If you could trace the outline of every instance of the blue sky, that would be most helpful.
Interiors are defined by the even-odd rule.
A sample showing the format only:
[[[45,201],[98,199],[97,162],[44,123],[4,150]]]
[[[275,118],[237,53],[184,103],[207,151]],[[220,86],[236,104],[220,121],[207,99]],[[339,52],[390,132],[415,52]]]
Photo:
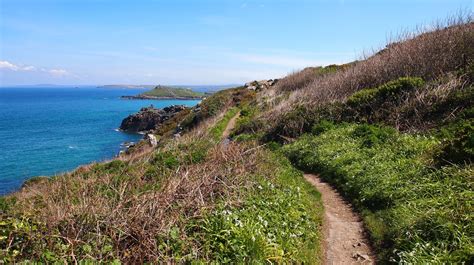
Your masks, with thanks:
[[[309,66],[348,62],[358,58],[364,53],[382,47],[389,37],[403,30],[412,30],[417,26],[425,26],[436,20],[455,14],[461,9],[472,11],[474,0],[378,0],[300,1],[296,0],[250,1],[207,0],[203,1],[165,0],[0,0],[0,85],[49,83],[53,84],[92,85],[124,83],[129,84],[192,84],[196,85],[240,83],[255,79],[280,77],[293,71]]]

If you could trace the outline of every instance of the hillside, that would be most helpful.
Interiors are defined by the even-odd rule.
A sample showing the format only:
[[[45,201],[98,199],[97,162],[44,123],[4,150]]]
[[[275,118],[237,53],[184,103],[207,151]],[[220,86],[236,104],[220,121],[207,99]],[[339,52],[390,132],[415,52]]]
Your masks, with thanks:
[[[245,86],[217,92],[204,99],[198,106],[178,113],[151,132],[159,140],[156,147],[144,139],[118,158],[107,162],[83,166],[70,173],[50,178],[37,178],[29,180],[20,191],[0,199],[0,260],[6,263],[34,260],[50,262],[102,261],[132,263],[210,263],[300,263],[319,264],[325,261],[323,221],[324,208],[320,193],[304,179],[303,172],[313,174],[337,189],[360,215],[378,263],[442,264],[461,263],[471,264],[474,260],[473,183],[474,137],[474,22],[468,17],[437,26],[430,31],[401,37],[381,51],[353,63],[310,68],[291,74],[272,85],[253,90]],[[169,88],[158,87],[155,96],[169,95]]]
[[[186,88],[182,88],[163,86],[159,85],[149,91],[147,91],[136,96],[123,96],[123,98],[134,99],[198,99],[203,98],[205,94],[200,92],[196,92],[190,89]]]

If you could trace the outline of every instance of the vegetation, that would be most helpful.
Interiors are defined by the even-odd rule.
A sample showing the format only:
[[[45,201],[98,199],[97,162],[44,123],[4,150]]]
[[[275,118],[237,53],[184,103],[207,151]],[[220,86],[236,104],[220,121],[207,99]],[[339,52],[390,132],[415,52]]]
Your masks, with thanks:
[[[197,106],[164,123],[155,133],[161,137],[157,148],[151,148],[144,142],[124,156],[108,162],[84,166],[70,173],[48,179],[41,178],[30,181],[18,192],[0,199],[0,261],[6,263],[27,261],[58,262],[95,261],[137,263],[149,262],[188,263],[192,261],[226,263],[319,263],[321,255],[319,246],[322,209],[319,195],[292,166],[321,175],[351,201],[364,220],[380,263],[474,263],[473,201],[474,99],[474,23],[468,15],[437,26],[431,31],[405,35],[382,50],[362,60],[347,64],[307,68],[283,78],[273,87],[256,92],[242,87],[220,91],[206,98]],[[228,121],[241,111],[231,135],[232,141],[220,142]],[[182,137],[172,138],[175,131],[181,132]]]
[[[204,97],[204,93],[192,91],[191,89],[185,88],[172,87],[164,86],[158,85],[160,86],[157,86],[153,89],[149,91],[143,93],[138,96],[147,96],[161,98],[200,98]]]
[[[234,116],[238,114],[240,110],[236,107],[234,107],[225,112],[225,113],[222,119],[217,122],[215,126],[210,129],[210,133],[213,138],[217,140],[219,140],[222,138],[224,130],[225,130],[229,122]]]
[[[110,162],[86,166],[68,174],[53,178],[49,181],[34,182],[19,192],[1,200],[0,245],[1,262],[10,263],[28,260],[46,262],[121,262],[132,263],[155,262],[180,262],[201,261],[257,263],[268,262],[318,262],[322,205],[319,195],[311,186],[303,181],[302,174],[293,168],[283,155],[258,147],[252,142],[220,144],[215,137],[239,108],[233,106],[221,119],[209,124],[204,123],[177,140],[164,142],[158,149],[130,155]]]
[[[436,262],[443,263],[467,261],[472,258],[474,247],[472,236],[474,232],[471,203],[474,199],[472,183],[473,168],[454,165],[438,168],[430,168],[430,151],[438,145],[439,141],[433,137],[400,134],[390,128],[367,125],[341,124],[330,127],[316,136],[307,135],[290,145],[285,146],[284,150],[288,156],[297,166],[308,171],[320,173],[323,178],[333,184],[348,197],[363,215],[364,220],[382,259],[405,263],[421,263]]]

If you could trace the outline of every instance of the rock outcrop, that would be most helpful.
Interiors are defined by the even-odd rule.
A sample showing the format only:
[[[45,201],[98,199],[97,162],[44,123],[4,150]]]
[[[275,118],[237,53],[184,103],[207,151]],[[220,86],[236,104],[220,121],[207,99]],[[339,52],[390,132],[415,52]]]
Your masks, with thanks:
[[[268,89],[269,88],[276,84],[278,81],[278,79],[268,79],[270,80],[253,81],[245,84],[245,87],[250,90],[256,90],[256,91]]]
[[[152,134],[146,134],[145,138],[144,139],[148,141],[151,146],[154,147],[158,145],[158,142],[156,136]]]
[[[154,108],[152,104],[152,106],[143,108],[137,113],[129,116],[123,120],[120,126],[121,130],[129,132],[147,132],[151,130],[156,129],[159,125],[168,120],[181,111],[186,109],[187,107],[180,105],[175,105],[167,107],[160,109]]]

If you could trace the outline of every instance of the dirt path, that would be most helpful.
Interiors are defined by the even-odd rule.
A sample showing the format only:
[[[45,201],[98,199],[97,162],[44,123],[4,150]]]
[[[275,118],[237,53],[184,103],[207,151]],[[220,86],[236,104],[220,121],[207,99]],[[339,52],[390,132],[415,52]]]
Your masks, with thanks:
[[[323,257],[324,264],[374,264],[374,256],[367,242],[364,232],[363,224],[360,217],[353,211],[351,205],[344,200],[329,184],[322,181],[318,176],[310,174],[305,174],[305,179],[313,185],[322,195],[322,199],[325,211],[323,225],[324,240],[323,245],[324,259]]]
[[[222,135],[223,140],[224,139],[228,138],[231,132],[234,128],[237,120],[240,115],[240,110],[235,116],[231,118],[226,127]]]

